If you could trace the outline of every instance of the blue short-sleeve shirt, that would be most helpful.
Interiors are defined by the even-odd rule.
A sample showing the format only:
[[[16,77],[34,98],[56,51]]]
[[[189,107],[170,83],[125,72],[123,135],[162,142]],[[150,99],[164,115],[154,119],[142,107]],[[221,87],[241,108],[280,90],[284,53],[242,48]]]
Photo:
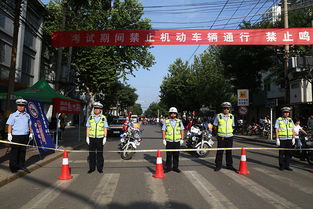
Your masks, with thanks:
[[[25,135],[29,134],[29,128],[31,124],[31,119],[29,114],[25,112],[22,113],[22,112],[17,111],[11,114],[10,115],[6,123],[7,125],[11,125],[12,127],[12,135]]]
[[[102,115],[100,114],[98,115],[94,115],[95,122],[98,123],[99,122]],[[107,119],[105,119],[104,124],[104,128],[108,128],[109,127],[107,121]],[[86,123],[86,127],[90,127],[89,118],[88,118]]]
[[[170,123],[172,126],[173,127],[177,126],[176,125],[177,120],[175,119],[176,120],[171,120],[170,118]],[[166,129],[166,124],[165,121],[162,127],[162,131],[165,131]],[[184,130],[184,127],[182,121],[180,123],[180,130]]]

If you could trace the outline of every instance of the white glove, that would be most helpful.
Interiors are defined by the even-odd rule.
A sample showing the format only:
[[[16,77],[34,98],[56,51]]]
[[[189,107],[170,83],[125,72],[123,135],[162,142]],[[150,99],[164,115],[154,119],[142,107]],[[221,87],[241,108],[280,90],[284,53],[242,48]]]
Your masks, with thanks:
[[[32,140],[34,139],[34,134],[31,132],[29,135],[29,139]]]
[[[184,141],[182,138],[180,141],[180,145],[183,145]]]
[[[12,134],[10,132],[8,135],[8,141],[12,142]]]
[[[295,145],[295,138],[292,138],[292,145]]]
[[[90,142],[89,137],[87,135],[86,140],[86,142],[89,146]]]
[[[106,142],[107,138],[105,136],[103,139],[103,146]]]
[[[276,145],[279,146],[280,146],[280,140],[278,139],[276,139]]]
[[[163,141],[164,146],[166,146],[166,143],[167,145],[165,138]]]

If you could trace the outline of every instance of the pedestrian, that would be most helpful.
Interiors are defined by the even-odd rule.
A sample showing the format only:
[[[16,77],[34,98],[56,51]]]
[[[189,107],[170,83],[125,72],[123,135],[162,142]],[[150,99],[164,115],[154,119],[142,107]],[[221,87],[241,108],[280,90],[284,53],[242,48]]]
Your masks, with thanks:
[[[313,133],[313,112],[308,119],[307,122],[308,133],[309,131],[312,135]]]
[[[31,119],[29,114],[25,110],[27,103],[27,101],[23,99],[17,99],[16,101],[17,107],[17,111],[11,114],[10,115],[6,123],[8,126],[8,140],[15,143],[26,144],[29,140],[33,140],[34,135],[31,126]],[[12,173],[16,173],[19,170],[23,170],[29,172],[25,166],[26,146],[16,145],[12,144],[11,148],[9,166]]]
[[[104,144],[106,143],[107,137],[107,131],[108,125],[106,117],[102,114],[103,105],[99,102],[94,102],[93,107],[93,112],[89,117],[86,124],[87,129],[86,130],[86,141],[89,146],[89,169],[88,173],[91,173],[95,171],[96,166],[99,173],[103,173],[103,163],[104,165],[103,150]]]
[[[304,130],[303,129],[300,125],[300,119],[295,119],[294,122],[295,122],[294,131],[296,143],[297,148],[304,148],[299,135],[300,135],[300,132],[305,135],[308,135],[308,133]],[[300,159],[301,161],[305,161],[306,153],[306,151],[302,150],[301,149],[301,154]]]
[[[223,113],[219,113],[215,118],[213,123],[215,131],[217,128],[217,140],[218,144],[217,147],[220,148],[232,148],[233,144],[233,132],[235,124],[234,121],[235,121],[234,116],[230,113],[231,103],[227,102],[224,102],[220,105],[223,109]],[[222,164],[223,154],[224,150],[218,150],[216,153],[215,166],[217,167],[213,170],[218,171],[222,168]],[[233,167],[232,150],[226,150],[226,163],[227,169],[228,169],[235,171],[237,170]]]
[[[169,110],[170,119],[166,119],[162,127],[162,135],[163,143],[166,147],[166,149],[179,149],[182,144],[183,144],[184,134],[184,127],[181,120],[177,119],[178,113],[177,109],[175,107],[171,107]],[[178,168],[179,164],[179,152],[177,151],[172,152],[167,150],[166,155],[166,165],[165,172],[169,172],[172,170],[178,173],[182,171]],[[173,169],[172,166],[172,160],[173,162]]]
[[[290,107],[285,107],[281,108],[282,113],[282,117],[279,117],[276,121],[275,125],[276,133],[276,145],[280,147],[281,148],[292,148],[293,145],[295,145],[295,139],[294,124],[291,118],[289,117],[291,109]],[[279,168],[281,171],[285,169],[291,171],[293,170],[289,167],[291,155],[291,151],[289,150],[279,150]]]

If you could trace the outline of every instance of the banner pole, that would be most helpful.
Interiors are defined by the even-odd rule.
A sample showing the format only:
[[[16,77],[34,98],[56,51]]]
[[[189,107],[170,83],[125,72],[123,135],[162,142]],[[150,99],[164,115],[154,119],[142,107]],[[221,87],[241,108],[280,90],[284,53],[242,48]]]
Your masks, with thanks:
[[[57,122],[56,127],[56,150],[58,148],[58,144],[59,134],[59,114],[56,114],[57,117],[56,124]]]
[[[80,122],[81,124],[80,118],[81,118],[79,113],[78,129],[78,141],[80,141]]]

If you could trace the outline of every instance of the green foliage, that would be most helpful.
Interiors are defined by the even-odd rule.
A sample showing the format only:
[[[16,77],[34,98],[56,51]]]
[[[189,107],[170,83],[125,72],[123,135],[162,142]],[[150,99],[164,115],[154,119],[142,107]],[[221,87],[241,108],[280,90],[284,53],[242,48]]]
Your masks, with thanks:
[[[115,106],[117,102],[126,107],[134,105],[137,96],[134,89],[120,84],[118,80],[122,78],[126,81],[126,76],[141,68],[148,70],[154,63],[154,56],[149,52],[150,46],[107,46],[103,47],[74,47],[72,57],[72,67],[77,73],[77,84],[82,90],[87,92],[91,97],[96,95],[109,106]],[[115,0],[111,8],[111,0],[61,0],[63,1],[55,0],[48,3],[49,16],[45,22],[44,29],[44,33],[48,36],[51,32],[60,30],[62,21],[66,18],[65,30],[105,30],[128,29],[151,29],[150,19],[142,18],[143,10],[143,5],[136,0],[124,0],[126,1]],[[49,48],[50,54],[56,53],[54,48]],[[66,61],[67,51],[62,54]]]
[[[159,112],[159,117],[163,116],[167,116],[168,114],[168,109],[163,105],[160,103],[154,102],[150,104],[148,108],[144,113],[145,116],[150,118],[153,117],[157,117]]]
[[[164,79],[160,88],[160,93],[161,103],[168,107],[174,106],[177,107],[180,112],[198,110],[204,105],[210,107],[218,107],[222,101],[230,101],[232,96],[232,89],[228,80],[223,76],[223,69],[218,60],[217,53],[214,47],[209,50],[205,51],[198,56],[195,56],[194,60],[194,64],[189,66],[188,63],[183,63],[181,59],[177,59],[173,64],[169,66],[169,74]]]
[[[132,114],[136,115],[140,115],[144,112],[142,110],[141,104],[136,104],[128,108],[128,112],[132,112]]]

